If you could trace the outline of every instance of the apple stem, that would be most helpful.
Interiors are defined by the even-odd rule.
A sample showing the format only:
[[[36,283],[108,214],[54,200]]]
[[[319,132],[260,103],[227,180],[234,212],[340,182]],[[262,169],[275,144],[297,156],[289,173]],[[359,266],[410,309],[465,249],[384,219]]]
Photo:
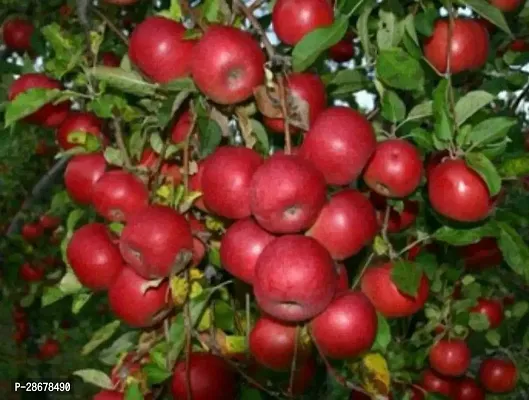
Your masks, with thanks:
[[[397,254],[397,257],[400,257],[407,252],[419,244],[429,239],[430,238],[428,234],[426,237],[419,239],[416,240],[405,247]]]
[[[389,221],[390,214],[391,210],[391,206],[387,203],[384,218],[384,220],[381,232],[382,237],[386,244],[387,244],[389,253],[390,259],[392,259],[396,258],[396,253],[388,237],[387,233]]]
[[[124,165],[128,170],[132,169],[132,163],[126,147],[124,142],[123,135],[119,119],[118,117],[114,116],[112,119],[116,141],[116,143],[123,157]]]
[[[91,7],[92,11],[105,22],[106,25],[121,39],[126,46],[128,46],[128,39],[123,32],[119,30],[107,16],[98,9],[95,7]]]
[[[351,287],[353,289],[355,289],[360,281],[362,276],[364,273],[366,269],[371,263],[375,255],[374,251],[373,253],[372,251],[369,256],[367,258],[361,269],[358,273],[355,279],[355,281]]]
[[[284,120],[285,138],[285,147],[284,151],[287,155],[291,154],[291,144],[290,123],[286,99],[287,95],[283,76],[279,75],[277,78],[278,86],[279,86],[280,98],[281,107]]]

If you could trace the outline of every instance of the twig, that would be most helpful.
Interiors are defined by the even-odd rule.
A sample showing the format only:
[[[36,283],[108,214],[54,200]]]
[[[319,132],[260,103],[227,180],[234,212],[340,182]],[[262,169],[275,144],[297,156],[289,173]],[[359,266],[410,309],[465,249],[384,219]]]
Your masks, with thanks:
[[[247,357],[250,353],[250,349],[249,351],[250,345],[249,340],[251,327],[250,314],[250,295],[247,291],[245,298],[245,311],[246,315],[245,316],[246,322],[245,320],[246,326],[246,337],[247,351],[246,349]]]
[[[121,128],[120,122],[118,117],[113,117],[112,122],[113,120],[113,125],[115,133],[116,142],[123,156],[124,164],[127,169],[132,169],[132,163],[126,147],[124,142],[123,135]]]
[[[419,244],[429,239],[431,237],[427,236],[425,238],[419,239],[418,239],[405,247],[397,254],[397,258],[401,256]]]
[[[183,167],[184,171],[183,173],[184,191],[184,195],[188,195],[189,185],[189,178],[190,148],[190,139],[196,124],[197,115],[191,104],[190,108],[191,118],[191,122],[188,134],[186,138],[184,143],[183,156]]]
[[[300,327],[298,324],[296,327],[295,338],[294,349],[293,358],[291,363],[290,372],[289,382],[288,393],[292,398],[293,396],[293,388],[295,376],[296,368],[296,364],[298,353]]]
[[[515,113],[518,107],[525,97],[529,91],[529,84],[525,86],[519,95],[515,98],[510,107],[510,109]]]
[[[394,259],[396,255],[392,245],[389,239],[387,234],[391,209],[391,205],[387,204],[386,207],[383,224],[381,232],[382,237],[388,247],[389,251],[389,255],[391,259]]]
[[[355,281],[352,286],[352,290],[353,288],[354,290],[360,281],[363,274],[366,269],[371,263],[371,262],[374,257],[375,253],[373,252],[371,252],[371,253],[366,260],[361,269],[357,275]]]
[[[197,26],[203,31],[207,30],[207,25],[205,25],[199,15],[197,18],[197,16],[192,8],[189,3],[189,0],[179,0],[180,5],[182,10],[185,15],[187,15],[193,24],[193,26]]]
[[[128,39],[123,32],[120,31],[107,16],[98,9],[95,7],[90,8],[94,11],[94,13],[98,15],[109,27],[124,43],[124,44],[128,46]]]
[[[375,107],[372,111],[367,114],[366,118],[371,121],[372,120],[373,120],[378,113],[379,112],[379,108],[377,107]]]
[[[285,154],[291,154],[291,144],[290,123],[287,105],[287,101],[286,99],[287,95],[283,76],[279,76],[277,79],[280,93],[280,100],[282,112],[284,120],[285,140]]]

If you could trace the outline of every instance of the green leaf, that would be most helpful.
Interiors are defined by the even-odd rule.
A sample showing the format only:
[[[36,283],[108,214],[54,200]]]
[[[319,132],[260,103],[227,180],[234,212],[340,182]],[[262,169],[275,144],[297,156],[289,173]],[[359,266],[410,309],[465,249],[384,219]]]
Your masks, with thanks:
[[[460,3],[464,4],[471,8],[478,14],[484,18],[488,20],[508,34],[512,37],[512,33],[508,25],[502,12],[496,7],[492,5],[488,2],[484,0],[461,0]]]
[[[430,280],[433,280],[438,269],[438,265],[437,260],[435,255],[429,252],[425,251],[421,251],[414,260],[416,264],[417,264]]]
[[[43,293],[41,299],[41,307],[45,307],[54,303],[60,300],[68,295],[68,293],[63,292],[59,287],[53,286],[51,287],[44,287],[43,289]]]
[[[433,137],[432,133],[424,129],[425,128],[414,128],[410,133],[405,136],[405,138],[410,138],[422,149],[428,152],[432,151],[434,148]]]
[[[442,79],[436,88],[433,93],[433,111],[435,122],[435,127],[434,131],[437,139],[442,142],[447,142],[452,138],[453,132],[453,123],[450,116],[448,105],[448,94],[450,82],[446,79]]]
[[[455,106],[455,110],[456,120],[457,126],[460,126],[473,115],[482,108],[494,100],[495,96],[485,91],[479,90],[475,91],[469,92],[458,100]]]
[[[385,50],[393,48],[398,46],[402,38],[403,33],[402,26],[398,22],[397,17],[394,13],[385,11],[381,8],[379,11],[379,27],[377,33],[377,43],[380,50]]]
[[[69,213],[66,224],[66,229],[68,234],[74,233],[73,232],[78,223],[84,215],[85,211],[81,209],[75,209]]]
[[[515,157],[504,160],[499,169],[500,174],[504,177],[513,178],[520,177],[524,177],[529,175],[529,154],[525,154],[520,156]]]
[[[457,229],[446,226],[440,227],[433,235],[433,239],[444,242],[454,246],[462,246],[476,243],[485,237],[495,237],[497,233],[497,228],[495,223],[489,222],[477,227],[468,229]]]
[[[520,318],[524,316],[529,310],[529,303],[526,301],[521,301],[514,304],[511,309],[512,316],[516,318]]]
[[[32,114],[43,106],[54,101],[61,96],[61,91],[57,89],[49,89],[33,88],[35,89],[30,89],[16,96],[13,101],[7,103],[5,114],[5,127],[7,128],[17,121]]]
[[[123,166],[124,164],[124,158],[122,153],[119,149],[112,147],[107,147],[104,152],[104,155],[106,162],[112,165],[119,166]]]
[[[331,76],[327,83],[328,91],[331,96],[338,96],[343,94],[350,95],[355,92],[365,89],[369,82],[363,73],[357,70],[346,69],[342,69],[331,75]]]
[[[400,98],[395,92],[390,90],[386,90],[383,94],[381,115],[387,120],[394,123],[398,122],[404,119],[406,114],[406,107],[404,103]]]
[[[99,360],[104,363],[112,366],[116,364],[120,355],[130,350],[134,347],[137,342],[139,334],[139,331],[129,331],[122,335],[117,339],[111,345],[100,352],[99,356]]]
[[[269,154],[270,149],[270,145],[268,135],[263,125],[258,121],[254,119],[250,119],[251,127],[252,127],[252,131],[256,138],[257,139],[258,147],[263,154]]]
[[[178,22],[180,22],[182,18],[182,11],[181,9],[179,0],[171,0],[169,9],[163,10],[157,14],[166,18],[174,20]]]
[[[401,22],[403,29],[409,36],[413,41],[415,45],[420,46],[420,43],[417,34],[415,26],[415,18],[413,14],[408,14]]]
[[[84,382],[89,383],[104,389],[111,390],[113,389],[113,385],[108,375],[101,371],[94,369],[82,369],[74,372],[73,371],[73,375],[82,378]]]
[[[469,153],[465,156],[468,166],[478,173],[486,183],[489,190],[491,196],[494,196],[498,194],[501,188],[501,178],[493,163],[482,153]]]
[[[381,314],[377,313],[378,324],[377,327],[377,332],[374,343],[373,342],[372,350],[384,353],[387,349],[390,343],[392,338],[391,331],[389,324],[385,318]]]
[[[219,0],[205,0],[202,7],[202,14],[205,19],[210,22],[221,22],[219,21],[220,11],[220,7]]]
[[[358,19],[356,26],[357,28],[358,34],[363,51],[366,56],[368,62],[371,55],[371,46],[369,38],[369,34],[368,25],[370,15],[373,10],[373,6],[368,6],[370,7],[365,7]]]
[[[138,382],[133,382],[129,384],[128,384],[125,391],[125,397],[124,395],[125,400],[144,400],[144,397],[140,389],[139,384]]]
[[[486,331],[489,327],[490,325],[488,317],[486,315],[479,313],[472,312],[470,313],[469,324],[470,328],[478,332]]]
[[[171,372],[164,368],[162,368],[156,364],[151,363],[146,365],[142,369],[145,374],[146,374],[149,385],[156,385],[161,383],[168,379],[172,374]]]
[[[120,68],[116,68],[101,66],[97,66],[92,71],[92,75],[97,79],[108,84],[109,85],[124,92],[140,96],[151,95],[155,92],[157,85],[146,82],[138,73],[132,71],[128,72]]]
[[[212,153],[221,142],[222,138],[222,131],[218,123],[212,119],[205,117],[198,116],[197,120],[197,124],[199,132],[200,154],[202,158]]]
[[[348,18],[344,16],[340,16],[335,20],[333,24],[327,27],[318,28],[304,36],[298,44],[297,43],[292,52],[292,61],[294,72],[300,72],[305,70],[312,65],[323,52],[337,43],[344,37],[348,27]]]
[[[529,248],[517,231],[505,222],[499,222],[497,223],[499,230],[498,244],[505,260],[512,270],[529,281]]]
[[[465,142],[469,144],[473,148],[478,148],[490,143],[496,142],[506,137],[507,134],[511,128],[517,124],[517,119],[505,117],[494,117],[481,122],[472,129],[468,135]]]
[[[399,48],[382,50],[377,60],[376,67],[376,73],[379,79],[389,86],[397,89],[406,90],[414,90],[422,88],[424,84],[424,72],[419,62],[408,54],[403,50]]]
[[[409,113],[406,119],[409,121],[416,120],[428,117],[432,115],[433,113],[433,102],[431,101],[428,101],[421,103],[413,107]]]
[[[163,147],[164,146],[163,141],[159,133],[154,133],[150,135],[149,142],[151,147],[157,154],[161,154]]]
[[[197,92],[197,89],[192,79],[188,77],[179,78],[161,86],[160,85],[160,89],[169,91],[174,92],[188,91],[189,92]]]
[[[391,279],[395,284],[399,290],[411,296],[417,296],[419,286],[422,276],[422,271],[416,264],[406,261],[400,260],[395,262],[394,266],[391,272]]]
[[[501,337],[497,330],[488,330],[485,336],[487,341],[493,346],[495,347],[499,347],[500,345]]]
[[[77,293],[76,295],[75,293],[72,303],[72,314],[77,315],[90,299],[91,298],[93,293]]]
[[[424,12],[419,12],[415,17],[415,26],[418,32],[427,37],[431,36],[433,32],[434,23],[439,17],[437,8],[432,7],[427,7]]]
[[[89,342],[84,345],[81,351],[81,355],[85,356],[89,354],[103,343],[110,339],[119,327],[121,323],[118,319],[104,326],[95,332],[92,336]]]

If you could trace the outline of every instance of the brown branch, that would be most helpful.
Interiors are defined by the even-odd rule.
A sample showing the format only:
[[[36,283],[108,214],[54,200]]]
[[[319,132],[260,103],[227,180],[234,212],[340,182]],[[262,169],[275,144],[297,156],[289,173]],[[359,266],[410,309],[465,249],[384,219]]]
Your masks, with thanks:
[[[292,148],[291,142],[290,125],[290,121],[288,112],[287,101],[287,94],[284,82],[284,77],[280,75],[277,79],[280,93],[280,101],[282,112],[284,118],[285,142],[285,154],[291,154]]]
[[[376,106],[372,111],[367,114],[366,118],[371,121],[372,120],[373,120],[378,113],[379,112],[379,108]]]
[[[203,23],[202,19],[200,15],[197,16],[197,15],[190,5],[188,0],[179,0],[180,5],[182,10],[185,15],[187,15],[193,24],[193,26],[197,26],[203,31],[207,30],[207,25]]]
[[[374,257],[375,253],[373,252],[372,252],[370,254],[363,265],[360,271],[359,271],[351,288],[354,290],[360,281],[366,269],[371,263],[371,262]]]
[[[128,39],[123,32],[120,31],[107,16],[98,9],[95,7],[90,8],[94,11],[94,13],[98,15],[109,27],[124,43],[124,44],[128,46]]]
[[[427,236],[426,237],[422,239],[418,239],[405,247],[397,254],[397,258],[401,256],[419,244],[429,239],[431,237]]]
[[[256,0],[248,7],[249,9],[249,10],[253,12],[262,6],[265,2],[265,0]]]
[[[381,232],[382,237],[388,247],[390,259],[394,259],[396,255],[392,245],[389,239],[387,234],[389,222],[389,218],[391,210],[391,206],[387,203],[386,207],[383,224]]]
[[[289,382],[288,393],[290,397],[294,397],[293,392],[293,388],[295,376],[296,368],[296,363],[298,354],[299,340],[300,331],[300,327],[298,324],[296,327],[295,338],[294,349],[293,358],[291,363],[290,372]]]
[[[191,104],[190,109],[191,117],[191,121],[190,128],[184,143],[183,158],[183,166],[184,170],[183,174],[184,188],[184,195],[187,195],[189,190],[189,178],[190,148],[190,140],[196,124],[197,115]]]
[[[113,117],[112,121],[115,133],[116,142],[122,154],[124,162],[124,166],[128,169],[132,169],[132,163],[126,147],[124,142],[123,135],[119,119],[118,117]]]

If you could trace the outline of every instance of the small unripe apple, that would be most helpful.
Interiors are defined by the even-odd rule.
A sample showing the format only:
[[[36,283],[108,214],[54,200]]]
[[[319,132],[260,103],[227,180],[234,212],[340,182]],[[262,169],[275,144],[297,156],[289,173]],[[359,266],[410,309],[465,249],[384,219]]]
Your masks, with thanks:
[[[79,138],[74,135],[84,134],[88,136],[91,136],[102,145],[108,143],[108,140],[102,132],[102,121],[94,113],[74,111],[69,113],[66,118],[59,127],[56,132],[56,139],[61,149],[68,150],[77,146],[84,146],[84,138]]]
[[[44,229],[49,230],[53,230],[60,226],[61,222],[61,218],[50,214],[45,214],[40,216],[39,221],[40,226]]]
[[[43,228],[40,224],[35,222],[36,223],[27,223],[22,226],[21,233],[22,237],[28,242],[34,242],[40,238],[43,234],[44,232]]]
[[[104,174],[107,166],[104,156],[100,153],[90,153],[77,155],[71,158],[66,168],[64,175],[64,181],[66,189],[71,198],[78,203],[86,205],[92,203],[93,188],[95,184]]]
[[[355,50],[353,42],[354,37],[351,33],[347,33],[344,38],[334,45],[329,48],[329,58],[334,61],[340,63],[349,61],[353,58],[355,54]]]
[[[202,93],[215,102],[221,104],[235,104],[246,100],[253,96],[253,90],[264,81],[264,65],[266,61],[264,54],[259,44],[249,33],[230,26],[210,25],[203,36],[195,47],[191,56],[191,72],[195,83]]]
[[[161,321],[167,314],[169,310],[168,297],[168,283],[166,279],[157,286],[153,286],[150,282],[139,275],[130,268],[124,267],[110,286],[108,293],[108,297],[111,310],[118,318],[122,320],[130,326],[136,328],[144,328],[152,326]]]
[[[267,230],[274,233],[296,233],[308,228],[314,223],[326,201],[326,186],[323,176],[311,163],[297,155],[275,154],[259,167],[253,176],[250,189],[250,205],[252,214],[260,225]]]
[[[58,341],[52,338],[48,339],[43,343],[39,346],[39,351],[37,357],[41,360],[49,360],[55,357],[60,351],[60,345]]]
[[[337,284],[337,276],[334,263],[327,250],[314,239],[301,235],[285,235],[276,239],[267,246],[261,254],[257,262],[254,284],[254,293],[258,304],[264,312],[280,320],[296,322],[311,319],[323,311],[328,305],[334,296]]]

